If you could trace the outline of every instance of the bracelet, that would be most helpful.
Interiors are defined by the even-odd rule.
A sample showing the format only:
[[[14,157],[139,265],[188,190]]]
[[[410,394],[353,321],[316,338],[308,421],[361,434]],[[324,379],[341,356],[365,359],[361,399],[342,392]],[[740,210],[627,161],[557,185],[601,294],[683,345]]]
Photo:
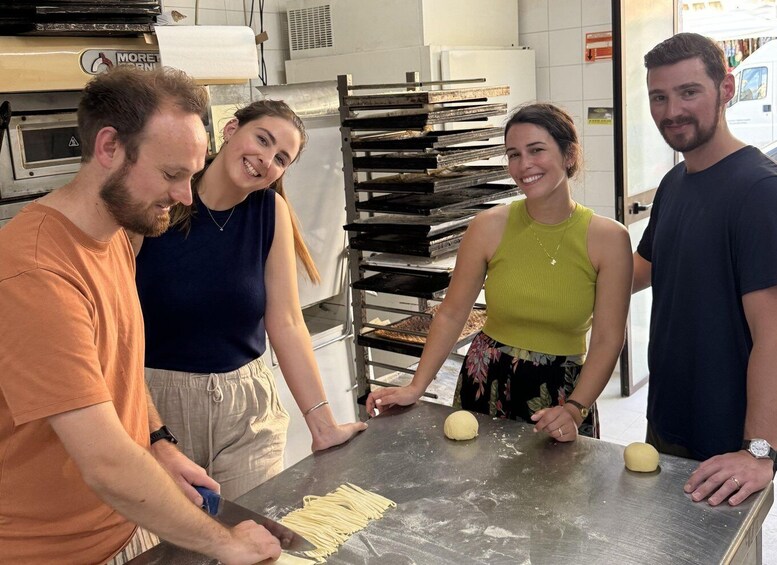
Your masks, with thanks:
[[[310,408],[303,413],[303,416],[306,416],[310,414],[310,413],[323,406],[329,404],[329,400],[324,400]]]

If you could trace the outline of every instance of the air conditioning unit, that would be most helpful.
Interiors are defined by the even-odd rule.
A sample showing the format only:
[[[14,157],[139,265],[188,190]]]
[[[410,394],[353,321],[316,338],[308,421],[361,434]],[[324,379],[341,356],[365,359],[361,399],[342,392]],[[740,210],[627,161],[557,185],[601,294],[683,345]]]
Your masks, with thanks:
[[[395,0],[389,2],[383,0],[290,0],[287,4],[287,16],[291,59],[434,45],[501,47],[512,47],[518,45],[518,2],[514,0]]]

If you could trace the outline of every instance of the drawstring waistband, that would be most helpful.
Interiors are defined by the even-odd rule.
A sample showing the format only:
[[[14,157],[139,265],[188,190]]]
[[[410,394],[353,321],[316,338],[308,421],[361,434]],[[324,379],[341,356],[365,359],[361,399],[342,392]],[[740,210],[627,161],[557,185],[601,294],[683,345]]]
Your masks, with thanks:
[[[217,374],[213,373],[209,373],[206,390],[208,391],[213,402],[208,404],[208,420],[207,424],[208,430],[208,451],[206,471],[211,476],[211,468],[214,457],[213,450],[213,434],[212,411],[212,404],[215,403],[221,403],[223,400],[223,393],[219,384]]]

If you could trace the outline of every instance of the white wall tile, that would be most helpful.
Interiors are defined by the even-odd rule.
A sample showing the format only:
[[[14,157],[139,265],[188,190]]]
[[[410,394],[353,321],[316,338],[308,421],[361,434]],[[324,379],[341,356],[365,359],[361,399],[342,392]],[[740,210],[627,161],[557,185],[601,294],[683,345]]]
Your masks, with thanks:
[[[593,209],[594,213],[595,213],[601,216],[609,218],[615,220],[615,209],[614,205],[612,206],[606,206],[592,205],[588,207]]]
[[[226,11],[223,9],[218,10],[214,9],[208,9],[200,8],[197,13],[198,17],[195,22],[199,25],[228,25]],[[194,20],[194,13],[188,19]],[[188,23],[194,23],[193,21]]]
[[[583,138],[584,152],[584,159],[586,170],[601,172],[614,170],[613,138],[609,136],[592,136]]]
[[[599,206],[608,207],[612,207],[614,215],[615,200],[614,193],[615,188],[614,181],[614,173],[610,172],[595,172],[586,170],[586,205],[590,207]]]
[[[578,131],[578,136],[580,136],[580,126],[582,122],[583,102],[579,100],[572,100],[568,101],[554,101],[554,103],[565,111],[571,116]]]
[[[163,2],[163,11],[170,11],[175,10],[179,11],[188,10],[193,10],[195,4],[195,0],[176,0],[169,2]]]
[[[550,66],[573,65],[582,63],[582,43],[581,28],[575,28],[553,31],[548,32],[549,60]]]
[[[519,0],[518,10],[519,16],[519,40],[523,45],[523,34],[548,30],[548,11],[547,0]]]
[[[581,27],[581,4],[582,0],[548,0],[548,29],[552,30]]]
[[[288,0],[265,0],[265,13],[285,13],[287,9],[287,5],[289,4]],[[255,0],[255,8],[258,13],[258,0]],[[250,0],[245,0],[246,4],[250,7]]]
[[[612,61],[605,60],[591,63],[583,63],[582,71],[583,75],[583,99],[599,99],[612,98],[613,94],[613,68]]]
[[[586,178],[584,170],[578,170],[575,176],[569,179],[569,183],[571,195],[574,200],[583,204],[586,205],[586,190],[585,188]]]
[[[591,25],[612,24],[612,11],[611,0],[582,0],[581,11],[581,19],[583,27]]]
[[[225,10],[225,0],[199,0],[199,6],[200,10]]]
[[[265,49],[288,49],[288,32],[285,14],[273,13],[265,13],[264,18],[264,29],[268,34],[268,39],[265,43]],[[253,24],[253,28],[257,34],[260,32],[259,22],[255,15]]]
[[[536,98],[538,102],[548,102],[551,100],[550,89],[550,68],[548,67],[536,68]]]
[[[242,11],[230,10],[226,11],[227,19],[227,25],[239,26],[243,26],[247,25],[244,15]]]
[[[522,45],[532,48],[535,52],[535,67],[546,67],[550,65],[549,58],[549,36],[548,32],[538,32],[536,33],[527,33],[521,35],[521,45]]]
[[[580,65],[569,65],[567,66],[550,67],[550,86],[551,100],[555,102],[559,101],[582,100],[582,69]]]

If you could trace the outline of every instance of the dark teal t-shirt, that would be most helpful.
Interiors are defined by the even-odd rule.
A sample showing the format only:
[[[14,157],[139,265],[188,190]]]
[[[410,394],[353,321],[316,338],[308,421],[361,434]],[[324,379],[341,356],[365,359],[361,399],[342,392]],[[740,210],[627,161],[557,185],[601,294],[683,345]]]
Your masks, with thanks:
[[[748,362],[753,343],[743,308],[742,298],[745,294],[777,285],[777,165],[755,148],[747,146],[705,170],[688,175],[684,163],[677,164],[663,179],[658,189],[648,227],[638,247],[639,255],[651,262],[653,299],[648,356],[650,372],[647,419],[662,440],[685,446],[699,459],[741,449],[746,409],[746,382]]]

